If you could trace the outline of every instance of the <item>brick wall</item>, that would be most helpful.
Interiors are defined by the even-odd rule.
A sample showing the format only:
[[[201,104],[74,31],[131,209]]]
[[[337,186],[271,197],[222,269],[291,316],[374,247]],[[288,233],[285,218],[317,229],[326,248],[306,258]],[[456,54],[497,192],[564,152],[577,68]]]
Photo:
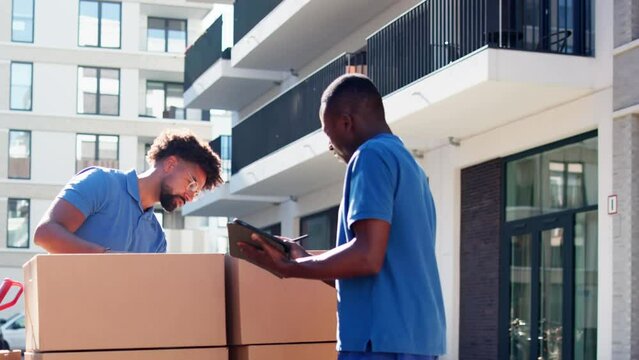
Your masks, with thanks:
[[[613,80],[613,102],[614,110],[622,109],[631,106],[639,104],[639,80],[639,48],[635,48],[624,52],[614,57]]]
[[[614,46],[617,47],[639,38],[639,0],[614,0]]]
[[[461,220],[460,249],[461,253],[460,268],[460,312],[459,359],[498,359],[499,273],[499,247],[500,237],[502,161],[497,159],[461,170]]]

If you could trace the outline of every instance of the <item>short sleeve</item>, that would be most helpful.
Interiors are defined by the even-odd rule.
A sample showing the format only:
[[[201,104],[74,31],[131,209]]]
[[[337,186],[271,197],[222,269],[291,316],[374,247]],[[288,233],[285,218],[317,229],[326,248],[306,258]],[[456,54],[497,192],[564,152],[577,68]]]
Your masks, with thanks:
[[[349,229],[357,220],[372,219],[378,219],[391,223],[393,212],[393,202],[396,184],[397,183],[396,174],[388,160],[383,157],[381,153],[373,149],[367,148],[357,152],[349,167],[349,184],[348,225]]]
[[[99,211],[106,199],[108,191],[107,184],[107,175],[103,170],[96,168],[88,168],[75,176],[67,183],[57,197],[66,200],[82,212],[85,218]]]

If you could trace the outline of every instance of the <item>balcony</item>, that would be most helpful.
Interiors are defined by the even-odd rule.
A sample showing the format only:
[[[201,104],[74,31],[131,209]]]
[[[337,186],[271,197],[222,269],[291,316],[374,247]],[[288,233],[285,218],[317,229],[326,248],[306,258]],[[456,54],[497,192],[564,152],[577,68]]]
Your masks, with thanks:
[[[590,2],[586,0],[570,0],[552,5],[531,8],[531,2],[519,0],[431,0],[422,2],[372,35],[367,40],[367,72],[383,94],[387,120],[395,133],[402,137],[408,147],[425,151],[448,142],[448,137],[465,138],[478,134],[559,105],[584,97],[608,86],[605,79],[591,74],[605,73],[605,64],[595,57]],[[333,184],[342,178],[344,169],[327,150],[327,138],[319,129],[317,114],[321,93],[332,80],[346,71],[347,61],[339,58],[251,115],[233,129],[232,178],[226,191],[232,196],[298,196]],[[260,134],[261,141],[254,141],[256,134]]]
[[[191,108],[235,110],[239,110],[251,103],[258,97],[284,80],[288,76],[288,72],[283,72],[233,68],[230,63],[231,49],[221,50],[222,42],[222,19],[218,18],[209,28],[187,51],[185,61],[184,103]]]
[[[231,177],[230,181],[214,191],[203,195],[198,201],[185,206],[183,214],[196,216],[205,214],[223,216],[242,216],[288,200],[292,196],[304,193],[311,182],[315,188],[321,188],[332,183],[336,177],[342,177],[343,167],[327,150],[328,138],[319,130],[321,126],[318,115],[321,95],[325,88],[337,77],[348,72],[366,72],[366,53],[341,55],[331,62],[255,112],[232,129],[231,146]],[[222,143],[217,139],[211,142],[212,147],[219,150],[224,154]]]
[[[594,52],[590,4],[589,0],[575,0],[543,6],[541,1],[536,8],[524,0],[431,0],[420,4],[395,21],[368,38],[369,74],[382,93],[387,111],[387,119],[395,132],[403,138],[407,146],[422,149],[439,144],[448,137],[465,138],[540,111],[586,96],[602,86],[595,76],[583,76],[601,71],[601,63],[591,56]]]
[[[267,0],[257,8],[252,0],[236,0],[235,5],[235,43],[230,63],[234,67],[283,71],[298,70],[318,58],[324,53],[396,3],[394,0],[348,0]]]

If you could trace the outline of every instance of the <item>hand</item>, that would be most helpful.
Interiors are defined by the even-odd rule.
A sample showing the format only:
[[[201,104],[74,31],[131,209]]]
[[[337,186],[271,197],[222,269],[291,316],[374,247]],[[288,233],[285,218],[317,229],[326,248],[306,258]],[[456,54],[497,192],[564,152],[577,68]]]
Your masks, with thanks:
[[[292,241],[288,238],[280,236],[275,236],[281,240],[290,244],[290,252],[289,254],[291,259],[296,259],[305,257],[312,256],[312,254],[308,253],[298,242]]]
[[[286,277],[288,267],[292,265],[286,255],[271,245],[258,235],[254,233],[250,236],[261,248],[261,249],[251,244],[243,242],[238,242],[239,249],[248,261],[264,269],[281,278]]]

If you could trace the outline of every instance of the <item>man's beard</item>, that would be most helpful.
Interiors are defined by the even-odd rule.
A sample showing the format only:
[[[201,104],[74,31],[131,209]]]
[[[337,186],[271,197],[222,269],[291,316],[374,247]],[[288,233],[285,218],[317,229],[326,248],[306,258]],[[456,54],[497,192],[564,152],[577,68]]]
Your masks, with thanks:
[[[178,206],[178,200],[182,200],[184,204],[187,203],[185,199],[179,195],[172,194],[168,186],[163,182],[161,186],[160,203],[164,210],[171,212],[175,210]]]

